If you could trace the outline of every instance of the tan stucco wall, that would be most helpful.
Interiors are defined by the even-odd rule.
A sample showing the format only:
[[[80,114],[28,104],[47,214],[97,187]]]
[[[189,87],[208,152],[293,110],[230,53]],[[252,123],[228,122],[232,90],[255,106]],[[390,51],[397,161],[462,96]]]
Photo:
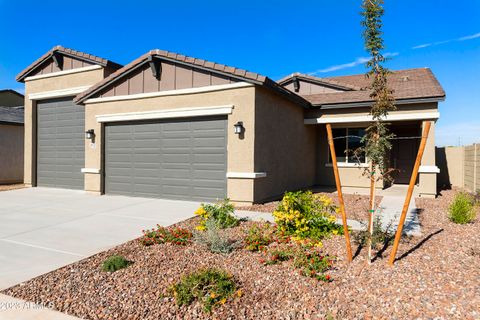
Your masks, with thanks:
[[[436,147],[436,161],[437,165],[440,169],[440,173],[437,177],[437,184],[440,186],[444,186],[448,187],[450,186],[463,188],[464,184],[464,146],[448,146],[446,147]]]
[[[419,193],[421,197],[436,197],[437,193],[437,173],[419,173]],[[435,147],[435,122],[431,120],[431,127],[429,132],[427,141],[421,163],[421,165],[426,166],[436,166]],[[422,130],[423,132],[423,125]]]
[[[23,182],[24,166],[23,167],[24,157],[24,127],[20,125],[14,125],[0,124],[0,184],[14,183]]]
[[[86,168],[102,169],[102,124],[96,121],[96,115],[159,110],[182,108],[207,107],[215,106],[234,105],[233,113],[228,116],[227,141],[227,172],[243,172],[250,173],[254,172],[255,113],[254,109],[255,99],[255,87],[249,87],[218,91],[181,95],[164,96],[131,100],[90,103],[86,104],[85,112],[86,118],[86,129],[94,129],[96,134],[95,147],[90,146],[90,141],[86,141]],[[228,197],[234,202],[254,202],[253,179],[228,179],[227,183]],[[102,192],[101,174],[85,174],[85,190],[95,192]],[[233,133],[234,124],[238,121],[242,121],[245,131],[243,140]]]
[[[259,202],[280,196],[286,191],[296,190],[310,187],[315,183],[316,160],[316,127],[304,125],[304,108],[289,101],[269,90],[262,88],[257,88],[255,95],[255,172],[266,172],[267,176],[263,178],[255,179],[254,188],[255,202]]]
[[[35,121],[36,117],[36,102],[29,99],[29,94],[50,91],[66,89],[92,85],[103,79],[106,73],[104,69],[98,69],[77,73],[57,76],[25,81],[25,111],[24,115],[25,119],[24,170],[24,184],[31,186],[36,184],[35,180],[36,174],[35,170],[36,148],[36,125]]]

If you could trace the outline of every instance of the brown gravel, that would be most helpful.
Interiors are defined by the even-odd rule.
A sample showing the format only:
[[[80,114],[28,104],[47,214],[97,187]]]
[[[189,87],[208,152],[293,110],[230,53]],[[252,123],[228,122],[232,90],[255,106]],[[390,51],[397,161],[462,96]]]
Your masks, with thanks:
[[[227,256],[213,254],[195,245],[184,247],[167,244],[143,247],[136,240],[39,277],[21,285],[5,290],[4,293],[35,302],[52,303],[55,309],[88,319],[323,319],[327,317],[335,319],[480,319],[480,252],[480,221],[462,226],[451,223],[446,217],[446,209],[455,191],[446,191],[437,199],[417,199],[417,205],[422,209],[421,220],[424,233],[423,237],[410,239],[401,244],[395,268],[387,267],[387,258],[379,258],[370,266],[365,265],[365,250],[361,251],[352,264],[348,265],[343,259],[345,253],[343,237],[335,237],[324,242],[324,251],[340,257],[336,263],[336,268],[331,274],[335,280],[329,284],[300,276],[288,262],[272,266],[264,266],[259,263],[260,254],[239,250]],[[172,299],[162,297],[167,288],[183,274],[207,266],[215,266],[225,268],[235,276],[243,289],[244,295],[219,307],[210,315],[203,313],[199,304],[178,308]],[[122,254],[135,263],[131,266],[111,274],[100,271],[100,263],[112,253]],[[233,238],[238,238],[251,222],[247,222],[234,229],[228,230]],[[183,226],[192,227],[196,220],[182,222]],[[388,257],[389,249],[382,256]]]
[[[0,191],[5,191],[17,189],[25,188],[25,185],[23,184],[9,184],[5,185],[0,185]]]
[[[355,220],[364,221],[368,220],[369,201],[369,197],[365,195],[349,194],[344,194],[344,198],[345,208],[347,214],[347,218]],[[249,206],[237,207],[237,209],[242,210],[262,212],[266,212],[271,213],[278,207],[279,201],[274,201],[263,204],[256,204]],[[323,192],[315,194],[325,195],[333,199],[334,203],[338,206],[338,196],[334,193],[328,193]],[[383,197],[381,196],[376,196],[376,203],[379,204]]]

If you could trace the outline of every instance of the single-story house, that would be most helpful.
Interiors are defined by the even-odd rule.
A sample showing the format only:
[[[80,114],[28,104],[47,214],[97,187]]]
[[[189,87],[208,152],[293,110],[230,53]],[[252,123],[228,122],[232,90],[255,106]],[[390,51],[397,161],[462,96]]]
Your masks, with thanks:
[[[0,184],[10,184],[23,182],[24,178],[24,116],[24,110],[23,106],[24,100],[24,96],[16,91],[10,89],[0,90]]]
[[[103,58],[58,46],[49,51],[19,74],[17,80],[25,83],[25,181],[26,185],[81,189],[95,193],[210,201],[227,197],[238,203],[257,203],[280,197],[285,191],[308,188],[315,185],[332,186],[334,182],[325,130],[326,122],[333,126],[343,186],[368,187],[368,179],[361,174],[366,162],[357,165],[346,151],[359,144],[359,139],[341,137],[361,135],[371,119],[367,110],[372,102],[366,89],[368,82],[363,75],[323,78],[294,74],[277,82],[258,73],[161,50],[152,50],[124,66]],[[420,195],[433,197],[437,194],[434,138],[434,124],[439,117],[438,102],[444,100],[445,93],[429,68],[395,71],[390,77],[390,84],[395,91],[397,110],[388,115],[392,130],[402,139],[395,140],[391,156],[392,165],[399,169],[395,183],[407,183],[416,155],[423,120],[433,124],[426,148],[418,181]]]

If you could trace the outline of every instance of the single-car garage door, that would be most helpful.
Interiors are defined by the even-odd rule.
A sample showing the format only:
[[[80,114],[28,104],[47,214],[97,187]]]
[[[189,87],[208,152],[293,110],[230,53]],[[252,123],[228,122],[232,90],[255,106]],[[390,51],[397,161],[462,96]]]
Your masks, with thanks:
[[[105,128],[105,193],[138,196],[188,200],[211,201],[224,198],[226,194],[226,169],[227,165],[226,134],[227,121],[225,116],[221,118],[203,118],[138,122],[127,122],[107,124]]]
[[[72,97],[66,98],[37,101],[37,185],[50,187],[74,189],[84,189],[84,176],[80,169],[84,167],[84,158],[85,154],[84,147],[85,118],[83,106],[74,105]]]

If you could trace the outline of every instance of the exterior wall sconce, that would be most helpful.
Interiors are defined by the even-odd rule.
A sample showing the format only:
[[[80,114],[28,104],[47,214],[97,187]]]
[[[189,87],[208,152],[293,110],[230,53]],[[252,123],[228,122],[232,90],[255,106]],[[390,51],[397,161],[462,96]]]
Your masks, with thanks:
[[[85,138],[91,140],[93,140],[95,136],[94,129],[90,129],[86,131],[85,134]]]
[[[242,121],[238,121],[235,125],[234,123],[234,133],[239,135],[243,133],[244,131],[243,123]]]

